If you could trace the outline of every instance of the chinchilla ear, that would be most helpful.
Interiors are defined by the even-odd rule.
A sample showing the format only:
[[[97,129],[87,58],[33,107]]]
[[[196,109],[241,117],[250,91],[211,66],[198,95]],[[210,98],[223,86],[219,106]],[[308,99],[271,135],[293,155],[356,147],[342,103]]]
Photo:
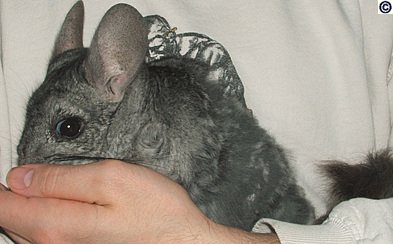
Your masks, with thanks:
[[[117,102],[121,101],[128,86],[136,76],[142,63],[144,62],[148,46],[147,31],[143,18],[139,12],[134,8],[126,4],[117,4],[107,11],[100,23],[94,35],[85,64],[86,77],[88,81],[95,85],[99,93],[105,99],[111,102]]]
[[[83,33],[84,11],[84,6],[82,1],[77,1],[67,14],[56,40],[53,53],[52,58],[68,50],[79,48],[83,48]]]

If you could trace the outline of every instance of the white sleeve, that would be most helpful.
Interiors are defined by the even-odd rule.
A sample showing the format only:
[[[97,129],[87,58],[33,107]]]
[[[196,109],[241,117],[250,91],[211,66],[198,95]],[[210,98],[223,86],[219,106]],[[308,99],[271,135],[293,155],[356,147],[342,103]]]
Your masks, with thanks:
[[[389,58],[392,51],[393,25],[393,15],[377,15],[377,1],[362,0],[340,1],[285,1],[255,1],[247,5],[240,1],[189,2],[181,1],[136,1],[125,0],[146,15],[158,14],[166,18],[182,32],[193,31],[206,34],[223,43],[230,53],[245,87],[247,103],[263,126],[292,154],[297,172],[301,172],[299,180],[313,204],[323,212],[323,202],[320,177],[313,172],[316,162],[322,159],[350,159],[368,151],[385,147],[391,130],[393,107],[392,102],[393,86],[386,83]],[[46,0],[20,1],[1,1],[1,27],[0,104],[0,167],[2,180],[16,157],[15,149],[23,123],[24,107],[30,93],[44,78],[46,66],[53,42],[64,16],[75,0],[53,1]],[[342,204],[334,209],[327,222],[317,226],[302,226],[266,219],[259,221],[254,230],[261,230],[264,222],[272,225],[283,243],[352,243],[363,238],[370,238],[385,226],[386,230],[375,237],[388,239],[393,227],[388,225],[388,216],[393,216],[391,199],[377,201],[357,199]],[[107,9],[119,0],[96,1],[85,0],[86,16],[84,40],[88,43],[99,20]],[[390,146],[393,142],[393,133],[390,133]]]
[[[349,243],[364,243],[383,244],[390,243],[393,239],[393,199],[375,200],[361,198],[357,198],[342,203],[337,206],[333,210],[326,221],[320,225],[304,225],[292,224],[270,219],[262,219],[254,226],[253,231],[259,233],[268,232],[268,225],[276,232],[282,244],[290,243],[293,244],[299,243],[304,244],[317,244],[322,243],[326,244]]]

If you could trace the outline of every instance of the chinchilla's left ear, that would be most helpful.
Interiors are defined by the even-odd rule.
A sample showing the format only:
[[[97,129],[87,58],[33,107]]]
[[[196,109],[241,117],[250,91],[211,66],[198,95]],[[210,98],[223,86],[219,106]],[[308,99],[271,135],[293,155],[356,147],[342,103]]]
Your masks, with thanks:
[[[138,73],[140,67],[144,62],[148,46],[147,31],[143,18],[139,12],[134,8],[126,4],[117,4],[107,11],[100,23],[93,37],[85,64],[86,78],[90,82],[97,88],[97,92],[106,100],[112,102],[117,102],[122,100],[127,86],[131,83]]]
[[[52,56],[52,60],[56,56],[68,50],[79,48],[83,48],[83,33],[84,11],[84,6],[82,1],[78,1],[70,10],[67,15],[64,21],[56,40]]]

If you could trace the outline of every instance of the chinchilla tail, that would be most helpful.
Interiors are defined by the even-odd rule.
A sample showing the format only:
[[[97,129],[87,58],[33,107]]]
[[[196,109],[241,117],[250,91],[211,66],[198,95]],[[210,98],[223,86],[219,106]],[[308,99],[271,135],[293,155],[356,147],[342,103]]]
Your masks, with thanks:
[[[361,197],[375,199],[380,199],[393,197],[393,153],[389,150],[384,150],[379,152],[369,154],[363,163],[351,165],[341,162],[332,162],[322,165],[322,169],[324,173],[328,178],[331,183],[329,187],[332,207],[343,201],[353,198]]]

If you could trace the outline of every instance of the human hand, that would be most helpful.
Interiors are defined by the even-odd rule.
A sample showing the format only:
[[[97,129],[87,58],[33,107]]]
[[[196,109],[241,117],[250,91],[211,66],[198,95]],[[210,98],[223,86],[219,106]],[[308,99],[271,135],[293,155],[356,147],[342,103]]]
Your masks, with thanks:
[[[238,243],[242,241],[250,243],[279,243],[274,234],[253,234],[216,224],[204,216],[202,212],[195,206],[184,189],[173,181],[151,170],[144,167],[113,160],[108,160],[92,164],[76,166],[52,165],[27,165],[10,170],[7,181],[11,191],[0,191],[0,226],[4,227],[15,241],[22,243],[224,243]]]

